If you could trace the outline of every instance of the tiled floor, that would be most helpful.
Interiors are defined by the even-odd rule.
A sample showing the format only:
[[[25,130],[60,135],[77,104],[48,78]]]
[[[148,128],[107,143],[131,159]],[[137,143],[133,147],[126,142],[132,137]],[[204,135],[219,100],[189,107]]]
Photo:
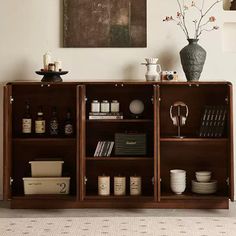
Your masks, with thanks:
[[[172,209],[174,210],[156,209],[76,209],[54,210],[35,210],[9,209],[9,205],[0,201],[0,218],[9,217],[17,217],[15,218],[22,217],[109,217],[113,216],[124,217],[133,217],[131,216],[138,217],[170,217],[168,216],[175,217],[236,217],[236,203],[230,203],[230,210],[178,210]]]

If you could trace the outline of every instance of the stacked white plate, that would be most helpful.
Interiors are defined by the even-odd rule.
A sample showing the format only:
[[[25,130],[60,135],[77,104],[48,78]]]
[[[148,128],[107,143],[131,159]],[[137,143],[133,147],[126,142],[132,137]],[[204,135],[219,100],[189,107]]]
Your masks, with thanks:
[[[186,171],[184,170],[179,170],[175,169],[177,170],[171,170],[170,173],[170,185],[171,189],[175,194],[179,195],[183,193],[185,191],[186,187]]]
[[[216,192],[217,190],[217,182],[216,180],[212,180],[208,182],[200,182],[193,180],[192,181],[192,192],[199,194],[212,194]]]

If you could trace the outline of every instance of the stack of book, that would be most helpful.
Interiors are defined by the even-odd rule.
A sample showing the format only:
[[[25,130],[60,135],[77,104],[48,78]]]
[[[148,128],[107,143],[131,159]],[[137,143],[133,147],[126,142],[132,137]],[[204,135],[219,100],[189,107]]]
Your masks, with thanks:
[[[107,113],[96,112],[98,113],[92,112],[90,112],[89,115],[89,120],[114,120],[114,119],[118,120],[123,119],[123,113],[119,112]]]
[[[99,141],[96,148],[94,155],[94,157],[110,157],[112,152],[112,150],[114,146],[114,141]]]
[[[199,136],[202,137],[222,137],[224,132],[225,124],[227,116],[227,110],[225,106],[206,106],[205,109],[202,119],[200,131]]]

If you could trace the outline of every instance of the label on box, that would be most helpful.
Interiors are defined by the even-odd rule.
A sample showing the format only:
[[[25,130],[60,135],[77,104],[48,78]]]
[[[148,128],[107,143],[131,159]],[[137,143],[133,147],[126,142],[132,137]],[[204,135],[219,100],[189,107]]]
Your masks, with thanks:
[[[32,120],[30,119],[22,119],[22,132],[26,134],[27,134],[31,133],[32,125]]]
[[[35,133],[40,134],[46,133],[45,132],[45,120],[36,120],[35,123]]]

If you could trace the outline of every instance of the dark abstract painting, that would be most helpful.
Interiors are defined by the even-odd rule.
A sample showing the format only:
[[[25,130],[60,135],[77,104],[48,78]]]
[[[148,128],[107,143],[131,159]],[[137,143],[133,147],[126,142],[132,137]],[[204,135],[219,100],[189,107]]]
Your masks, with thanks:
[[[64,0],[64,47],[146,47],[146,0]]]

